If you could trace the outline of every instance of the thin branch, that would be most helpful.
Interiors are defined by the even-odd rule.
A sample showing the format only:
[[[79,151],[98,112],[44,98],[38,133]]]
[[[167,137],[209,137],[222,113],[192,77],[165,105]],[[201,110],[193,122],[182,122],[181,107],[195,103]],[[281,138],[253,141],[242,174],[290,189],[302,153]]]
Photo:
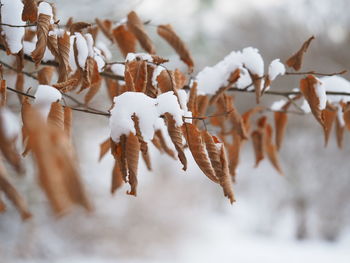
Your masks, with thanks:
[[[15,89],[8,87],[6,87],[6,89],[21,95],[24,96],[29,97],[35,99],[35,96],[25,93],[21,91],[19,91]]]
[[[285,75],[307,75],[309,74],[321,76],[329,76],[342,75],[348,72],[346,71],[348,70],[343,70],[339,72],[329,73],[321,73],[313,71],[301,72],[285,72]]]
[[[36,26],[36,24],[30,24],[20,25],[16,25],[4,23],[0,23],[0,26],[4,26],[17,28],[28,27]]]

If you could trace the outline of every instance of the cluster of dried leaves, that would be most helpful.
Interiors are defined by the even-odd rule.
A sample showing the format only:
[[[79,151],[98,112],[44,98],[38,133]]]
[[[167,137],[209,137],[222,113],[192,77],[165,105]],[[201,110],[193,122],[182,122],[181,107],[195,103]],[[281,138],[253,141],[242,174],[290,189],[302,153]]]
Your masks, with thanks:
[[[157,85],[152,81],[153,71],[168,60],[156,55],[156,48],[145,29],[145,25],[135,12],[130,12],[125,23],[116,24],[109,20],[97,20],[94,25],[83,22],[74,22],[70,19],[59,35],[48,34],[59,25],[50,23],[50,17],[44,14],[37,15],[37,0],[24,0],[23,20],[37,24],[35,32],[31,27],[26,29],[25,40],[30,41],[37,35],[36,49],[31,54],[32,60],[39,69],[36,77],[39,84],[51,85],[63,93],[88,90],[85,96],[85,105],[98,93],[104,79],[111,100],[125,92],[141,92],[152,98],[156,98],[159,94],[171,91],[177,96],[180,89],[190,89],[187,107],[193,116],[192,122],[184,122],[182,127],[177,126],[173,116],[166,112],[163,117],[176,153],[168,145],[161,130],[156,130],[151,143],[160,151],[181,162],[184,171],[188,166],[185,149],[188,148],[198,166],[209,179],[220,186],[231,203],[235,201],[232,185],[235,180],[242,148],[247,141],[251,140],[254,150],[256,167],[266,156],[279,174],[284,174],[278,157],[278,151],[281,147],[288,119],[287,111],[294,101],[304,96],[308,102],[315,117],[325,130],[325,139],[327,143],[332,124],[336,118],[336,109],[329,103],[324,111],[319,109],[320,102],[316,93],[317,77],[310,75],[300,81],[302,95],[294,96],[283,106],[281,111],[274,112],[274,127],[269,123],[263,107],[256,106],[242,114],[236,109],[233,96],[228,93],[229,89],[234,86],[240,75],[239,68],[230,74],[227,86],[220,88],[216,94],[212,96],[197,94],[197,83],[189,79],[187,74],[178,70],[169,70],[165,67],[157,77]],[[24,150],[23,155],[32,154],[36,162],[38,173],[38,180],[56,214],[64,214],[74,205],[79,205],[90,211],[91,206],[81,181],[75,153],[71,140],[72,109],[57,102],[52,103],[48,118],[44,119],[31,104],[27,97],[20,95],[21,111],[23,125],[22,132]],[[140,128],[138,116],[134,114],[132,118],[136,132],[122,135],[117,143],[109,138],[101,144],[100,159],[110,151],[115,160],[112,176],[111,192],[113,193],[125,183],[130,185],[129,195],[137,195],[139,157],[140,153],[148,169],[152,169],[148,143],[144,139]],[[78,62],[79,50],[75,42],[73,46],[77,69],[74,73],[69,64],[70,43],[70,35],[79,32],[82,36],[89,32],[95,40],[99,31],[119,47],[121,53],[124,57],[137,51],[137,44],[152,56],[152,62],[139,57],[125,63],[124,82],[111,77],[112,71],[106,66],[103,73],[99,72],[97,62],[89,55],[83,67]],[[4,128],[0,125],[0,148],[2,155],[0,161],[0,189],[16,207],[24,219],[31,216],[24,200],[13,185],[2,162],[6,160],[18,173],[24,172],[21,157],[16,148],[16,138],[6,138]],[[193,71],[194,63],[189,50],[170,25],[161,25],[157,27],[157,34],[170,45],[188,67],[188,73]],[[17,72],[16,90],[22,93],[24,89],[24,55],[22,51],[15,55]],[[298,52],[287,60],[286,64],[298,71],[301,67],[303,56],[312,41],[313,37],[306,41]],[[260,90],[262,78],[269,86],[271,82],[267,77],[251,75],[256,91],[257,103],[266,89]],[[55,57],[50,66],[42,66],[42,60],[47,47]],[[6,81],[1,77],[0,95],[2,108],[6,106]],[[345,124],[350,130],[350,105],[344,103],[343,108]],[[337,122],[337,135],[339,146],[342,142],[344,128]],[[201,125],[208,118],[215,131],[216,136],[208,132],[206,125]],[[0,212],[5,211],[5,205],[0,194]],[[57,70],[58,82],[52,85],[52,77]],[[215,110],[214,114],[206,118],[207,112]],[[6,42],[2,39],[2,45],[6,46]]]

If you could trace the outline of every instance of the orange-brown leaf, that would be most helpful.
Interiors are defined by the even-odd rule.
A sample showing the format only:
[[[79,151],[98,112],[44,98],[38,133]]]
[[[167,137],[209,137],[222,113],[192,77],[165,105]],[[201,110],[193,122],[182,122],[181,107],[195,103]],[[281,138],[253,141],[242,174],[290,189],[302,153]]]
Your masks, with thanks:
[[[112,180],[111,189],[111,193],[114,194],[116,190],[120,188],[123,184],[124,183],[122,173],[119,166],[117,161],[115,161],[115,162],[112,173]]]
[[[44,85],[48,85],[51,83],[52,75],[53,77],[54,67],[49,66],[45,66],[40,69],[38,73],[38,83]]]
[[[127,194],[132,195],[136,196],[137,194],[137,186],[138,182],[137,178],[138,164],[140,148],[140,144],[138,140],[137,136],[132,133],[130,133],[127,138],[126,143],[126,155],[125,153],[127,163],[128,171],[128,179],[131,189]]]
[[[22,20],[24,21],[28,21],[32,23],[36,22],[37,18],[37,12],[38,14],[36,1],[32,0],[24,0],[23,3],[24,5],[22,13]]]
[[[278,150],[279,150],[282,144],[282,143],[286,129],[287,124],[288,120],[288,116],[286,112],[274,112],[274,118],[276,134],[275,137],[275,142],[277,149]]]
[[[46,49],[47,43],[47,39],[50,25],[50,21],[51,17],[48,15],[41,13],[40,13],[38,18],[37,25],[37,38],[38,38],[35,49],[34,50],[31,54],[32,57],[35,63],[36,67],[39,65],[44,55]]]
[[[141,20],[138,16],[134,11],[131,11],[127,16],[127,24],[128,28],[135,36],[144,50],[151,54],[155,54],[155,48],[151,40],[146,32],[144,28],[144,26]]]
[[[64,130],[64,113],[63,106],[58,102],[53,102],[51,105],[50,111],[48,117],[48,124],[55,128],[56,129]]]
[[[327,146],[333,123],[335,122],[337,112],[333,110],[326,108],[326,109],[322,111],[322,116],[324,125],[323,126],[324,136],[325,142],[325,146]]]
[[[100,150],[99,161],[103,160],[102,159],[111,148],[111,139],[109,138],[108,137],[105,141],[100,144]]]
[[[65,108],[64,106],[64,131],[69,139],[71,138],[72,130],[72,110],[71,108],[66,106]]]
[[[308,39],[308,40],[304,42],[301,48],[292,56],[286,61],[286,65],[293,68],[298,71],[299,70],[300,70],[303,60],[304,53],[306,52],[312,40],[316,38],[313,36]]]
[[[6,105],[7,99],[7,95],[6,80],[2,79],[0,81],[0,106],[2,107]]]
[[[230,175],[228,163],[226,155],[225,149],[222,145],[221,147],[220,152],[220,160],[222,165],[223,175],[220,179],[220,185],[222,186],[225,197],[226,197],[230,200],[231,204],[236,201],[235,200],[235,199],[233,190],[231,177]]]
[[[128,53],[135,53],[136,51],[136,46],[137,40],[134,35],[134,34],[129,31],[125,25],[121,25],[113,29],[113,36],[118,45],[118,46],[124,57],[126,57]]]
[[[188,145],[194,159],[198,166],[207,177],[211,180],[215,182],[217,182],[217,178],[216,178],[214,169],[213,168],[209,158],[206,152],[204,143],[203,143],[200,132],[196,126],[192,124],[188,123],[184,123],[183,127],[182,128]]]
[[[171,25],[159,25],[157,29],[157,33],[171,45],[179,56],[182,61],[189,67],[189,71],[191,72],[193,71],[194,63],[192,58],[188,49],[181,39],[179,37],[174,31]]]

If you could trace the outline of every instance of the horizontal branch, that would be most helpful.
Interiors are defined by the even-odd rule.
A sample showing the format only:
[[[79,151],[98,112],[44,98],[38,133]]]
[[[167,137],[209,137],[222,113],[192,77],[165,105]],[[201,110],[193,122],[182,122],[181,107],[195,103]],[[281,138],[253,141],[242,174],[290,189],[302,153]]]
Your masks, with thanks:
[[[329,76],[342,75],[348,72],[346,71],[348,70],[343,70],[339,72],[329,73],[321,73],[313,71],[301,72],[285,72],[285,75],[307,75],[311,74],[312,75],[325,76]]]
[[[36,24],[30,24],[20,25],[16,25],[4,23],[0,23],[0,26],[4,26],[17,28],[28,27],[36,26]]]

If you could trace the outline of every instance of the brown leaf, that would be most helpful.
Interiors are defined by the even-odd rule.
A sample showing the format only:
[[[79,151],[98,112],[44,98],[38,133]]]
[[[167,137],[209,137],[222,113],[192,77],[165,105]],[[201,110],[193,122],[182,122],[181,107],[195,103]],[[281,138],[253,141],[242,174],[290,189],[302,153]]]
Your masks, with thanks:
[[[170,24],[166,25],[159,25],[157,29],[157,33],[171,45],[179,56],[182,61],[189,67],[189,71],[191,72],[193,71],[194,63],[192,58],[188,49],[181,39],[179,37],[174,31]]]
[[[220,153],[215,142],[214,141],[213,137],[206,131],[201,131],[201,135],[205,145],[209,158],[212,168],[214,169],[215,175],[212,179],[214,182],[218,183],[220,178],[224,175],[220,158]]]
[[[54,56],[57,60],[59,56],[58,47],[58,43],[57,36],[54,34],[49,34],[47,37],[47,47]],[[51,31],[53,30],[53,26],[51,25],[50,24],[49,31]]]
[[[123,184],[123,177],[117,161],[115,161],[115,162],[112,173],[112,180],[111,189],[111,193],[114,194],[116,190],[120,188]]]
[[[279,161],[278,154],[276,147],[272,142],[272,133],[273,133],[271,125],[267,124],[266,123],[265,130],[266,128],[265,137],[265,149],[268,157],[270,161],[274,168],[278,171],[280,175],[283,175],[283,172]]]
[[[28,142],[38,167],[39,179],[40,184],[49,200],[52,207],[56,214],[60,215],[66,212],[71,208],[73,204],[78,204],[90,211],[91,207],[85,192],[78,173],[76,159],[74,155],[73,149],[66,135],[52,125],[48,125],[42,118],[40,114],[33,109],[29,107],[24,118],[28,136]]]
[[[102,79],[98,71],[98,67],[96,62],[93,58],[93,69],[91,74],[90,87],[84,98],[85,105],[87,105],[94,97],[100,89],[102,81]]]
[[[78,79],[74,78],[69,78],[68,80],[63,82],[52,84],[53,87],[57,89],[61,92],[64,93],[74,90],[78,85]]]
[[[308,76],[300,81],[300,89],[303,95],[310,105],[311,111],[318,122],[323,126],[324,122],[322,114],[322,110],[320,108],[320,101],[316,91],[316,86],[319,82],[317,78],[316,78],[312,75],[308,75]]]
[[[66,33],[68,32],[64,32],[64,34],[60,36],[59,35],[57,39],[58,47],[58,60],[59,64],[58,71],[59,73],[58,82],[63,82],[67,81],[68,77],[68,76],[71,71],[69,60],[70,48],[70,36]]]
[[[139,123],[139,118],[134,114],[132,115],[132,120],[134,121],[134,125],[136,133],[136,135],[139,141],[140,145],[140,149],[147,168],[149,170],[151,170],[151,165],[150,158],[148,154],[148,146],[146,141],[144,141],[140,128]]]
[[[182,170],[186,171],[187,167],[187,160],[184,151],[184,146],[182,142],[182,134],[181,127],[177,127],[174,118],[168,113],[164,113],[165,117],[168,131],[170,137],[173,143],[178,154],[178,157],[183,166]]]
[[[23,92],[24,88],[24,74],[22,73],[17,73],[16,80],[15,89],[18,91]],[[22,102],[23,96],[19,94],[18,93],[18,98],[20,102]]]
[[[260,130],[256,130],[252,132],[251,136],[254,150],[255,156],[255,167],[257,167],[261,160],[262,161],[264,159],[265,155],[264,156],[265,149],[263,141],[264,141],[264,133]]]
[[[23,168],[24,169],[22,165],[20,156],[18,152],[17,153],[16,145],[17,137],[9,138],[6,133],[6,129],[2,114],[0,114],[0,150],[2,153],[5,159],[14,167],[16,171],[20,173],[23,172]]]
[[[84,22],[75,22],[70,25],[69,30],[72,36],[75,32],[77,32],[81,33],[83,29],[84,29],[91,26],[91,24]]]
[[[8,178],[5,168],[0,158],[0,189],[6,196],[14,205],[20,213],[23,220],[29,219],[32,215],[29,211],[26,203],[22,197],[11,183]]]
[[[127,24],[128,28],[135,36],[144,50],[151,54],[155,54],[155,48],[151,40],[145,30],[142,22],[138,16],[134,11],[132,11],[128,14],[127,19]]]
[[[65,108],[64,106],[64,131],[69,139],[72,137],[72,110],[71,108],[66,106]]]
[[[236,131],[241,137],[241,139],[246,139],[248,138],[247,134],[243,120],[241,116],[235,107],[233,102],[233,98],[229,96],[225,96],[226,103],[227,107],[227,112],[229,112],[229,114],[228,115],[231,120],[233,127],[232,127],[234,131]]]
[[[241,137],[234,131],[232,134],[232,139],[233,143],[228,147],[229,165],[229,170],[232,177],[234,183],[236,180],[237,168],[239,163],[239,159],[242,141]]]
[[[348,101],[348,103],[344,105],[343,110],[343,118],[346,126],[349,131],[350,131],[350,104]]]
[[[222,166],[223,174],[223,175],[220,179],[220,185],[222,186],[224,193],[225,197],[229,198],[231,205],[234,201],[235,203],[235,199],[232,186],[232,182],[231,177],[229,171],[228,163],[226,155],[225,149],[222,144],[220,151],[220,158]]]
[[[2,213],[6,211],[6,206],[4,202],[1,198],[0,196],[0,213]]]
[[[36,22],[38,10],[36,1],[32,0],[24,0],[22,1],[24,5],[22,13],[22,20],[24,21],[28,21],[32,23]]]
[[[304,42],[301,48],[292,56],[286,61],[286,65],[293,68],[297,71],[301,69],[301,67],[303,59],[304,54],[307,50],[312,40],[316,38],[313,36],[311,36],[308,40]]]
[[[141,60],[139,61],[135,60],[133,61],[127,62],[125,66],[126,67],[125,71],[129,71],[133,85],[136,92],[145,92],[147,83],[147,65],[146,61]],[[129,77],[128,80],[129,82]]]
[[[130,133],[127,138],[126,143],[126,153],[125,153],[128,170],[128,179],[131,189],[131,190],[127,192],[127,194],[136,196],[137,194],[137,186],[138,182],[137,177],[138,164],[140,148],[140,144],[138,140],[137,136],[132,133]]]
[[[160,150],[160,149],[162,150],[172,158],[176,160],[175,154],[172,149],[169,148],[163,136],[161,131],[160,130],[156,130],[155,132],[155,136],[153,140],[152,141],[155,146]],[[158,144],[158,148],[157,146]]]
[[[102,159],[111,148],[111,139],[109,138],[108,137],[105,141],[100,144],[100,152],[99,161],[103,160]]]
[[[217,102],[217,101],[230,87],[233,84],[239,79],[240,75],[240,70],[239,68],[232,72],[229,78],[229,81],[230,85],[224,86],[218,89],[215,94],[211,97],[209,104],[213,104]]]
[[[282,144],[282,143],[286,129],[287,124],[288,120],[288,116],[286,112],[274,112],[274,118],[276,134],[275,139],[277,150],[279,150]]]
[[[56,129],[60,130],[64,130],[64,113],[63,106],[58,102],[53,102],[51,105],[50,111],[48,117],[48,124],[55,128]]]
[[[256,99],[256,103],[258,104],[260,103],[260,99],[262,92],[262,76],[257,75],[252,73],[248,70],[249,73],[252,80],[255,91]]]
[[[49,66],[45,66],[41,68],[38,73],[38,83],[44,85],[50,85],[52,78],[54,70],[54,67]]]
[[[170,91],[174,91],[175,89],[174,76],[174,72],[172,71],[163,70],[157,77],[157,81],[159,90],[163,93]]]
[[[6,80],[2,79],[0,81],[0,107],[2,107],[6,105],[7,99],[7,93]]]
[[[260,106],[256,106],[249,110],[244,113],[243,112],[242,118],[245,128],[248,134],[250,132],[251,126],[250,118],[255,114],[262,111],[264,108]]]
[[[112,42],[113,42],[112,26],[112,22],[110,20],[106,20],[102,21],[97,18],[96,17],[95,21],[97,25],[101,30],[104,35]]]
[[[209,100],[208,96],[204,95],[199,95],[196,100],[197,104],[197,112],[196,110],[197,115],[194,117],[200,117],[205,116],[205,114],[209,104]],[[198,119],[194,119],[193,122],[193,124],[198,125],[199,120]]]
[[[217,182],[218,180],[209,158],[206,152],[205,146],[202,140],[200,132],[196,126],[192,124],[188,123],[184,123],[184,124],[182,128],[188,145],[194,159],[198,166],[207,177],[214,182]]]
[[[342,125],[338,118],[336,118],[336,134],[337,144],[340,149],[344,148],[343,147],[343,143],[344,135],[345,126]]]
[[[156,98],[158,94],[158,90],[157,87],[154,87],[152,81],[153,74],[154,70],[154,66],[151,65],[147,65],[147,82],[145,94],[150,97],[152,98]]]
[[[184,73],[183,73],[178,69],[176,68],[174,71],[174,79],[175,89],[182,89],[187,81],[187,79]]]
[[[324,125],[323,126],[324,135],[325,143],[325,147],[327,146],[329,138],[331,132],[332,126],[336,118],[337,113],[336,111],[329,108],[326,108],[326,109],[322,111],[322,116]]]
[[[135,34],[131,33],[125,25],[121,25],[113,29],[113,36],[118,45],[119,48],[124,57],[126,57],[128,53],[135,53],[136,51],[136,46],[137,40],[134,35]]]
[[[190,111],[195,115],[193,116],[197,116],[197,112],[196,114],[197,108],[197,91],[198,83],[195,81],[194,80],[192,87],[190,88],[189,97],[187,105],[189,111]]]
[[[51,16],[40,13],[38,18],[37,25],[37,38],[38,38],[35,49],[34,50],[31,54],[32,57],[35,63],[36,67],[38,67],[44,55],[46,48],[47,44],[47,40],[50,24],[50,22]]]

